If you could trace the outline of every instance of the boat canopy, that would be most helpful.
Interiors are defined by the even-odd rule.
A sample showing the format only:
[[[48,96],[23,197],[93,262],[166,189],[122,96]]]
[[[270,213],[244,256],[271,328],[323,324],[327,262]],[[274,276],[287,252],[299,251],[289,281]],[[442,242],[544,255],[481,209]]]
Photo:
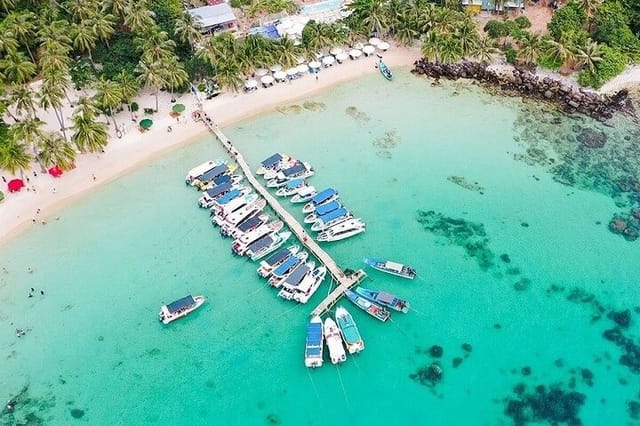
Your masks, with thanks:
[[[310,322],[307,328],[307,354],[312,355],[320,355],[320,353],[322,342],[322,324],[318,322]],[[317,352],[311,352],[311,349],[317,349]]]
[[[297,162],[296,164],[289,168],[282,171],[282,175],[286,178],[299,175],[307,170],[306,166],[302,163],[301,162]]]
[[[339,201],[336,200],[331,202],[317,206],[315,210],[317,216],[321,216],[333,211],[341,207],[341,205]]]
[[[265,247],[269,246],[274,242],[274,238],[271,234],[267,234],[252,243],[248,246],[247,251],[253,254]]]
[[[389,293],[382,291],[381,290],[378,294],[376,299],[383,303],[391,305],[395,304],[397,300],[397,298],[393,295]]]
[[[291,256],[291,251],[287,248],[283,249],[281,249],[277,251],[265,260],[264,262],[270,266],[278,263],[286,259],[286,258]]]
[[[168,311],[172,314],[182,309],[187,308],[192,306],[196,303],[192,296],[188,295],[167,305],[166,306]]]
[[[283,285],[293,286],[297,286],[308,273],[311,269],[305,264],[300,264],[285,280]]]
[[[319,345],[317,345],[312,346],[308,346],[306,352],[307,356],[320,356],[321,354],[321,348]]]
[[[387,261],[384,266],[388,269],[399,273],[400,272],[403,270],[403,265],[395,262],[389,261]]]
[[[337,192],[335,189],[331,188],[327,188],[314,196],[310,201],[311,203],[315,205],[320,204],[327,200],[336,194]]]
[[[322,221],[323,223],[327,223],[332,220],[345,216],[349,213],[345,208],[341,208],[334,210],[324,215],[318,217],[318,220]]]
[[[216,177],[216,178],[212,179],[214,180],[212,181],[214,185],[219,185],[224,183],[229,182],[232,180],[231,176],[227,174]]]
[[[217,166],[216,167],[208,171],[199,177],[198,179],[203,182],[207,182],[210,181],[215,178],[228,172],[229,170],[228,166],[225,164]]]
[[[238,189],[232,189],[232,190],[220,198],[217,202],[220,205],[224,205],[228,203],[241,195],[241,191]]]
[[[276,153],[261,162],[261,165],[266,168],[269,168],[273,166],[279,162],[283,159],[283,157],[280,153]]]
[[[231,182],[227,182],[210,189],[206,190],[207,195],[211,198],[215,198],[226,192],[227,192],[232,189],[232,185],[233,186]]]
[[[291,256],[284,262],[275,270],[274,269],[273,275],[277,276],[281,276],[291,269],[293,267],[300,263],[300,259],[294,256]]]
[[[289,189],[293,189],[301,186],[305,183],[304,180],[305,179],[294,179],[288,182],[287,181],[286,188]]]
[[[254,228],[262,223],[262,219],[257,215],[256,216],[252,216],[246,219],[242,222],[236,227],[239,231],[244,233],[245,232]]]

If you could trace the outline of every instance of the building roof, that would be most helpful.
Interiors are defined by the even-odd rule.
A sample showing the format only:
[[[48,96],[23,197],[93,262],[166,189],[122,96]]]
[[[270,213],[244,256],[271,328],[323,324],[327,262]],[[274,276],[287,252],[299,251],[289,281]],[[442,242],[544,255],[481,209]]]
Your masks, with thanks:
[[[223,3],[214,5],[201,7],[187,10],[191,15],[199,20],[203,28],[207,28],[224,23],[235,21],[236,18],[230,6],[226,3]]]

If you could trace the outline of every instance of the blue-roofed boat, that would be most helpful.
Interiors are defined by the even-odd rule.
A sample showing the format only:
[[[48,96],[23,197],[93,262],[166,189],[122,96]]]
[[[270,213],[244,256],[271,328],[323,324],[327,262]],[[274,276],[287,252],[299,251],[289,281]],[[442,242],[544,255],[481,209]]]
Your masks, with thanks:
[[[303,262],[301,254],[307,255],[306,251],[298,254],[287,259],[275,269],[273,270],[272,275],[268,281],[271,286],[278,287],[281,283],[282,279],[294,270],[299,264]]]
[[[303,221],[308,224],[313,223],[318,219],[318,216],[326,215],[327,214],[342,207],[342,205],[338,199],[333,201],[318,205],[314,210],[314,211],[305,216]]]
[[[256,242],[249,246],[246,254],[253,261],[259,260],[275,251],[283,245],[288,240],[291,235],[292,234],[288,231],[278,233],[274,232],[262,238],[259,244]]]
[[[284,225],[282,221],[277,220],[261,226],[249,232],[242,235],[234,240],[232,244],[232,253],[241,256],[245,255],[251,244],[271,233],[280,231]]]
[[[215,200],[215,204],[219,206],[223,206],[234,200],[250,193],[252,189],[244,187],[246,188],[240,189],[233,188],[230,192]]]
[[[281,249],[277,251],[267,258],[261,262],[257,272],[260,277],[266,278],[270,276],[272,271],[290,257],[295,255],[300,251],[300,246],[296,245],[292,245],[287,248]]]
[[[235,227],[236,228],[239,223],[263,210],[266,205],[266,200],[260,198],[253,202],[244,206],[238,210],[228,215],[221,221],[216,221],[216,225],[217,223],[225,233],[231,233]]]
[[[173,321],[189,314],[200,307],[207,299],[203,296],[194,296],[188,295],[169,304],[161,306],[159,314],[159,320],[165,324],[167,324]]]
[[[369,258],[365,258],[364,263],[373,268],[383,272],[410,279],[414,279],[416,275],[416,270],[408,266],[398,263],[390,261],[385,261],[377,259]]]
[[[338,364],[346,361],[346,355],[344,347],[342,343],[342,338],[338,326],[332,318],[326,318],[324,324],[324,329],[325,339],[329,352],[330,357],[332,364]]]
[[[202,196],[198,201],[199,206],[203,208],[209,208],[214,205],[214,201],[223,196],[234,189],[243,190],[247,188],[242,185],[237,185],[230,182],[226,182],[219,185],[204,191]]]
[[[292,300],[297,290],[297,288],[307,276],[312,272],[315,265],[315,261],[309,261],[311,262],[299,264],[290,274],[283,278],[281,284],[277,287],[282,287],[278,295],[278,296],[288,300]]]
[[[321,265],[313,270],[303,281],[303,282],[299,284],[293,297],[296,302],[304,304],[310,299],[317,290],[322,282],[326,276],[327,270],[325,266]]]
[[[202,186],[201,188],[203,191],[214,187],[226,182],[231,182],[234,184],[238,184],[244,179],[243,175],[233,174],[234,175],[228,174],[223,175],[219,176],[214,179],[206,185]]]
[[[291,203],[306,203],[317,194],[315,187],[311,185],[300,188],[298,191],[290,200]]]
[[[229,215],[237,211],[248,204],[255,202],[258,198],[258,195],[254,193],[250,193],[243,197],[237,198],[223,205],[214,205],[210,209],[210,216],[212,216],[212,224],[217,225]]]
[[[272,179],[267,182],[267,187],[274,188],[278,188],[284,186],[289,181],[297,178],[301,178],[303,179],[311,176],[315,173],[308,163],[297,162],[293,166],[278,173],[275,178]]]
[[[316,236],[316,241],[329,242],[342,240],[356,235],[366,231],[366,225],[360,218],[350,218],[326,228]]]
[[[383,322],[387,321],[390,317],[391,314],[383,307],[363,297],[353,291],[347,289],[344,292],[345,296],[357,306],[375,318]]]
[[[271,169],[266,171],[262,177],[267,181],[271,180],[277,177],[281,172],[281,171],[291,167],[295,165],[301,161],[293,158],[289,158],[288,160],[284,160],[280,162],[275,166]]]
[[[314,316],[310,321],[307,327],[307,331],[305,347],[305,367],[312,368],[321,367],[323,363],[324,337],[322,319],[318,316]]]
[[[328,188],[321,191],[311,198],[311,200],[303,207],[302,212],[306,214],[313,212],[317,206],[326,203],[339,199],[338,191],[332,188]]]
[[[359,353],[364,350],[365,346],[362,338],[356,324],[351,315],[344,307],[338,306],[336,309],[336,321],[341,333],[349,354]]]
[[[185,178],[185,184],[190,185],[195,179],[218,166],[227,163],[226,159],[222,160],[210,160],[203,163],[195,167],[188,172]]]
[[[267,171],[276,169],[280,165],[285,162],[289,161],[290,158],[287,154],[276,153],[262,161],[260,166],[256,172],[259,175],[264,175]]]
[[[410,305],[406,300],[401,299],[396,296],[386,292],[382,291],[377,291],[368,289],[361,287],[356,287],[355,292],[371,301],[383,306],[393,309],[400,312],[406,313],[409,311]]]
[[[318,217],[316,221],[312,224],[311,229],[313,231],[323,231],[342,222],[352,218],[352,213],[344,208],[340,208]]]
[[[204,190],[213,180],[223,175],[227,174],[231,174],[238,168],[237,164],[230,165],[226,164],[222,164],[209,171],[197,178],[192,181],[191,186],[197,186],[200,190]]]
[[[220,227],[220,232],[222,236],[227,237],[237,238],[251,231],[268,222],[271,217],[267,214],[263,213],[255,212],[255,214],[246,218],[246,219],[239,223],[236,227],[232,229],[227,231]]]
[[[378,68],[380,72],[388,81],[392,81],[393,77],[393,75],[389,67],[384,63],[382,59],[380,59],[378,64]]]
[[[295,179],[289,181],[283,186],[279,188],[276,192],[277,196],[285,197],[296,194],[300,189],[306,186],[306,183],[304,179],[299,178]]]

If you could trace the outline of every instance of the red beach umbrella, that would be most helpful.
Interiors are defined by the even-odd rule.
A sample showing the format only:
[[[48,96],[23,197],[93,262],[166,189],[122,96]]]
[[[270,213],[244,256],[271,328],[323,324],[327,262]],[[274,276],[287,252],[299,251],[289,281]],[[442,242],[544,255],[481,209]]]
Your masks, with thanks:
[[[20,179],[14,179],[8,182],[8,188],[9,192],[15,192],[20,191],[20,189],[24,187],[24,182]]]
[[[49,174],[54,177],[58,177],[63,174],[63,172],[60,168],[59,166],[55,166],[51,168],[48,171]]]

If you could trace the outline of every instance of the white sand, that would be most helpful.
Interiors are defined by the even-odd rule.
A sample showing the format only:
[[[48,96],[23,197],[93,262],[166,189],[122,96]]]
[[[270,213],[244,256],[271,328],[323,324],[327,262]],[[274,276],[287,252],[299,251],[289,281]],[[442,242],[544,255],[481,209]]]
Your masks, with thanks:
[[[110,125],[111,140],[104,153],[96,154],[79,154],[76,163],[77,167],[57,179],[40,172],[37,165],[33,165],[38,175],[34,178],[32,170],[24,174],[31,181],[20,192],[8,194],[4,183],[5,200],[0,203],[0,221],[2,228],[0,244],[4,244],[30,226],[39,226],[56,218],[60,209],[80,196],[97,187],[118,177],[137,166],[173,149],[200,140],[206,131],[203,125],[192,120],[191,113],[196,107],[194,98],[189,93],[177,97],[177,101],[186,105],[187,109],[180,123],[169,115],[171,109],[170,94],[160,93],[159,111],[151,116],[154,126],[146,133],[139,133],[137,122],[144,117],[143,108],[155,108],[155,97],[151,95],[142,96],[137,101],[141,108],[136,121],[132,123],[130,113],[125,111],[118,114],[115,119],[126,126],[126,134],[119,140],[115,135],[115,127]],[[268,89],[261,88],[256,92],[248,94],[237,94],[225,93],[204,103],[204,110],[222,126],[227,126],[235,122],[322,90],[337,83],[355,79],[365,74],[375,72],[376,55],[322,69],[317,80],[311,74],[290,83],[279,83]],[[391,66],[410,66],[420,55],[418,50],[393,46],[384,55],[385,62]],[[57,129],[59,125],[52,111],[37,113],[50,129]],[[71,126],[72,107],[68,107],[64,111],[67,126]],[[2,171],[7,180],[14,178]],[[172,133],[166,132],[169,124],[173,129]],[[381,78],[381,84],[386,84]]]

